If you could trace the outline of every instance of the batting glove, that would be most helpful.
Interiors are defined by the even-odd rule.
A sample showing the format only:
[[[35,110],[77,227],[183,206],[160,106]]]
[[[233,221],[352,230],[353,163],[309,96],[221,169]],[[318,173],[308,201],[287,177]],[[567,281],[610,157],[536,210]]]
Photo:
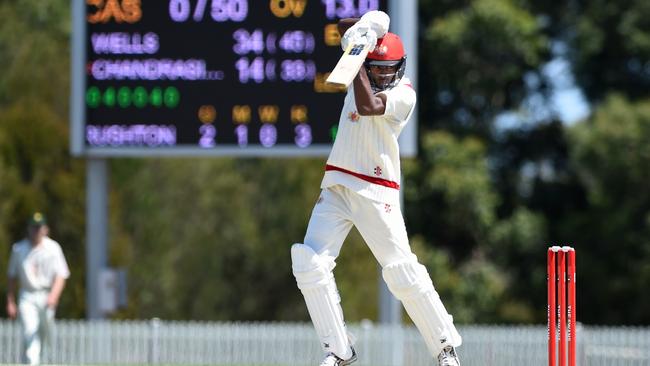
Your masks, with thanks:
[[[371,49],[374,48],[377,42],[377,33],[371,29],[370,24],[358,22],[347,30],[343,36],[341,40],[341,45],[343,50],[346,50],[350,44],[359,44],[370,45]]]
[[[390,23],[390,17],[385,12],[377,10],[373,10],[366,13],[360,18],[359,22],[369,24],[371,29],[375,32],[378,38],[382,38],[388,31]]]

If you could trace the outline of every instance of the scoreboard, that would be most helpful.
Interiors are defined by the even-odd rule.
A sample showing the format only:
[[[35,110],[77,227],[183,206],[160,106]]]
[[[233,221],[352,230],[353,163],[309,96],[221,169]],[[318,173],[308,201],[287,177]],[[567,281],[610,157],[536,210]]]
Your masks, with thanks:
[[[387,11],[388,0],[74,0],[72,123],[71,149],[74,155],[105,156],[203,155],[247,155],[251,156],[280,155],[327,155],[335,136],[345,90],[326,84],[325,80],[342,53],[337,25],[340,18],[358,17],[368,11],[378,9]]]

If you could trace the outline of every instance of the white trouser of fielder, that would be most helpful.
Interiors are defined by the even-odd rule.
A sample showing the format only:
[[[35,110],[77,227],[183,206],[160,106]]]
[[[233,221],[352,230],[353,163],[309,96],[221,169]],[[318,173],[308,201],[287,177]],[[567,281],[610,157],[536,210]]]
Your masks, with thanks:
[[[344,241],[354,224],[382,267],[382,275],[392,293],[400,300],[424,339],[428,349],[433,357],[437,357],[443,348],[450,345],[456,347],[460,345],[462,340],[453,323],[453,318],[448,314],[435,290],[425,267],[418,262],[410,247],[402,214],[399,205],[389,205],[368,199],[342,186],[338,185],[323,189],[312,213],[303,244],[293,244],[292,251],[293,271],[324,350],[345,359],[351,356],[350,346],[340,305],[340,300],[332,272]]]
[[[22,362],[31,365],[37,365],[41,363],[41,358],[44,346],[48,340],[53,327],[55,310],[46,306],[48,291],[42,291],[40,292],[21,292],[19,299],[19,318],[22,325],[23,337],[23,345]]]

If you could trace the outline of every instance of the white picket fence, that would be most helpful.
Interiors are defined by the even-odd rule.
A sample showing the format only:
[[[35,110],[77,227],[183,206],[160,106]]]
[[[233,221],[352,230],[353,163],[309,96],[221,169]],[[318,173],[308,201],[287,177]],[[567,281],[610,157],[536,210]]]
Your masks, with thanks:
[[[184,365],[283,366],[318,366],[322,354],[311,324],[295,323],[239,323],[140,321],[106,321],[96,322],[59,320],[44,360],[48,363],[68,365],[95,364],[141,365],[146,364]],[[458,350],[463,366],[542,366],[547,364],[547,332],[545,326],[462,326],[458,327],[465,341]],[[578,326],[578,366],[650,366],[650,328]],[[424,343],[413,327],[377,325],[368,322],[348,326],[356,338],[356,347],[359,357],[358,366],[431,366],[435,364],[426,351]],[[0,363],[18,363],[20,359],[20,327],[17,322],[0,321]]]

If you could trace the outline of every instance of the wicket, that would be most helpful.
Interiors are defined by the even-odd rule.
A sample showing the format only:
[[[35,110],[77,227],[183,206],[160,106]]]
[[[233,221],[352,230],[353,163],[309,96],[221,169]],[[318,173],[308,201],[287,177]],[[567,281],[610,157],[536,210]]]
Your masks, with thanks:
[[[547,288],[548,302],[547,307],[548,329],[548,354],[549,366],[556,366],[559,358],[559,366],[572,366],[576,366],[576,278],[575,250],[571,247],[565,246],[553,246],[548,249],[547,256]],[[557,327],[559,327],[559,340],[558,338]],[[567,292],[568,294],[568,305],[567,302]],[[567,322],[568,324],[568,335],[567,332]]]

